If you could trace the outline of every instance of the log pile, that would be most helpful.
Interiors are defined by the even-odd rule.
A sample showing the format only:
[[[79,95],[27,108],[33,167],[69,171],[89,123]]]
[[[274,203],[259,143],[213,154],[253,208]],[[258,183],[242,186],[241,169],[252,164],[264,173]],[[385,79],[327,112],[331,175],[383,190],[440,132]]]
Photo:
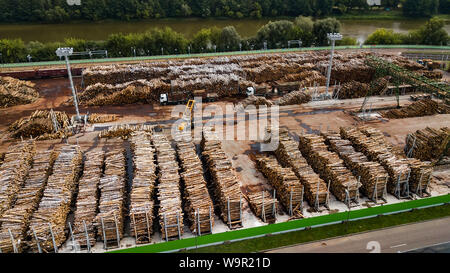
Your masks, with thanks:
[[[39,98],[39,93],[35,89],[35,84],[29,81],[24,81],[20,80],[10,77],[0,77],[0,108],[13,106],[22,104],[26,104],[31,103],[35,101]]]
[[[58,153],[51,151],[44,151],[36,154],[33,159],[33,166],[30,170],[26,179],[25,183],[18,194],[14,206],[3,213],[3,215],[0,219],[1,228],[0,233],[0,248],[3,253],[14,252],[14,246],[11,241],[10,231],[15,242],[15,246],[18,252],[22,252],[24,247],[26,246],[26,232],[29,226],[31,216],[38,206],[42,196],[43,191]]]
[[[417,159],[413,158],[408,158],[408,164],[411,170],[411,173],[409,183],[411,191],[420,195],[427,190],[429,183],[431,183],[432,177],[433,167],[430,161],[421,161]]]
[[[9,152],[5,156],[3,164],[0,167],[0,218],[6,210],[10,209],[25,180],[32,163],[32,159],[35,153],[35,143],[32,141],[23,141],[8,147]]]
[[[12,136],[16,138],[27,138],[31,136],[38,139],[48,139],[52,134],[56,139],[60,135],[68,136],[72,135],[72,131],[68,128],[71,124],[70,119],[66,113],[64,112],[49,110],[37,110],[28,117],[24,117],[16,121],[9,126],[8,130],[12,132]],[[52,120],[52,115],[54,115],[56,122],[56,127]],[[61,134],[54,134],[59,133]]]
[[[176,157],[176,152],[172,147],[170,142],[164,134],[153,134],[152,137],[153,144],[155,148],[159,173],[157,191],[157,196],[159,203],[158,216],[161,229],[161,237],[167,241],[172,238],[180,238],[183,233],[183,220],[182,205],[180,189],[180,181],[179,168]]]
[[[275,155],[282,166],[291,168],[298,178],[304,187],[304,191],[306,195],[306,199],[311,206],[318,210],[321,205],[327,206],[329,194],[327,185],[311,167],[307,162],[298,149],[298,145],[289,135],[287,130],[280,128],[278,131],[270,132],[271,138],[278,138],[279,143],[278,147],[275,151]]]
[[[364,195],[372,199],[376,198],[377,199],[383,197],[388,178],[388,174],[378,162],[370,161],[367,158],[363,153],[355,151],[350,141],[342,139],[339,133],[329,132],[321,135],[326,138],[326,144],[330,147],[332,151],[338,154],[341,159],[343,159],[345,166],[351,170],[355,175],[360,177],[360,181],[362,185],[361,190]]]
[[[94,113],[89,115],[88,122],[92,124],[93,123],[104,123],[116,121],[118,118],[119,117],[115,114],[100,114]]]
[[[37,247],[36,241],[34,238],[33,229],[36,233],[40,246],[44,252],[50,252],[61,246],[65,242],[66,238],[65,227],[77,181],[81,170],[82,153],[77,145],[64,145],[61,149],[53,167],[53,172],[49,178],[38,208],[33,214],[30,221],[30,228],[27,235],[34,239],[29,243],[32,250],[36,251]],[[53,243],[52,233],[54,237],[55,245]]]
[[[359,190],[360,184],[353,174],[348,170],[343,161],[335,152],[328,151],[327,147],[325,143],[325,139],[321,136],[309,134],[303,134],[299,136],[299,148],[307,161],[312,167],[327,183],[331,183],[330,185],[331,191],[338,200],[343,201],[357,200],[359,196]]]
[[[256,165],[259,171],[261,171],[268,180],[271,185],[276,189],[277,197],[281,202],[281,203],[291,216],[302,213],[303,193],[304,189],[303,186],[293,171],[289,168],[283,168],[274,156],[258,156],[256,159]]]
[[[3,164],[5,156],[5,153],[0,153],[0,166]]]
[[[96,216],[95,221],[95,225],[104,243],[114,242],[114,243],[119,244],[121,238],[123,238],[124,226],[124,204],[126,180],[126,160],[124,154],[124,150],[120,149],[119,150],[108,152],[105,156],[105,167],[104,176],[100,178],[99,187],[100,191],[99,208],[99,212]]]
[[[151,132],[155,126],[153,125],[140,124],[136,125],[122,124],[118,124],[120,125],[116,125],[108,127],[108,128],[101,131],[98,136],[100,138],[117,138],[128,139],[134,131],[140,131]]]
[[[131,230],[132,234],[135,238],[137,244],[144,243],[149,243],[151,240],[153,221],[153,214],[154,202],[153,198],[156,179],[156,165],[154,161],[154,157],[155,151],[151,143],[151,134],[143,131],[139,131],[132,134],[130,140],[133,153],[134,174],[130,198],[130,208]]]
[[[265,222],[270,224],[275,223],[276,219],[276,211],[278,202],[276,198],[268,191],[264,189],[265,190],[259,191],[252,191],[248,192],[245,196],[249,204],[251,209],[254,213],[254,214],[260,218]]]
[[[441,80],[443,76],[443,72],[439,70],[435,70],[431,71],[427,70],[420,70],[422,71],[417,71],[421,74],[425,77],[426,77],[433,80]]]
[[[78,192],[76,203],[76,209],[74,214],[73,231],[74,240],[82,247],[87,247],[89,241],[89,246],[91,247],[95,245],[97,231],[94,224],[98,206],[98,196],[99,190],[98,188],[103,171],[105,152],[100,150],[93,150],[85,153],[84,169],[83,174],[79,181]]]
[[[228,158],[221,146],[221,141],[211,138],[203,133],[201,144],[202,150],[202,154],[212,186],[214,190],[214,200],[218,205],[220,212],[220,216],[229,227],[242,226],[241,212],[242,194],[240,188],[239,182],[236,176],[232,163]]]
[[[394,150],[392,145],[385,137],[383,133],[379,129],[367,126],[361,126],[359,127],[358,127],[361,132],[367,136],[372,140],[378,143],[383,147],[385,147],[390,151]]]
[[[437,129],[427,127],[424,129],[418,130],[415,132],[407,135],[405,143],[406,141],[405,151],[408,152],[412,149],[411,156],[418,159],[425,161],[429,161],[438,160],[442,155],[446,156],[449,155],[448,143],[450,142],[450,127],[444,127]]]
[[[370,88],[370,84],[364,83],[357,81],[351,81],[343,84],[342,85],[339,91],[338,95],[339,99],[347,99],[365,97],[368,92]]]
[[[312,99],[310,94],[309,94],[304,91],[294,91],[285,95],[276,101],[275,100],[275,104],[282,106],[286,105],[301,104],[309,102]]]
[[[431,99],[423,99],[415,102],[411,104],[406,107],[403,107],[399,109],[393,109],[382,113],[382,116],[386,118],[396,119],[400,118],[417,117],[438,114],[446,114],[450,113],[449,109],[443,107],[439,107],[439,103]]]
[[[191,231],[199,235],[207,233],[212,233],[211,229],[214,225],[214,209],[212,201],[208,191],[207,184],[203,175],[203,168],[202,163],[197,155],[195,145],[190,141],[179,141],[177,144],[177,149],[178,157],[181,163],[182,170],[181,175],[184,186],[185,211],[189,221]]]
[[[259,105],[265,105],[268,107],[272,106],[274,104],[269,100],[268,100],[264,97],[252,95],[241,101],[237,104],[236,109],[240,109],[237,111],[244,111],[247,106],[255,106],[255,108],[259,108]]]

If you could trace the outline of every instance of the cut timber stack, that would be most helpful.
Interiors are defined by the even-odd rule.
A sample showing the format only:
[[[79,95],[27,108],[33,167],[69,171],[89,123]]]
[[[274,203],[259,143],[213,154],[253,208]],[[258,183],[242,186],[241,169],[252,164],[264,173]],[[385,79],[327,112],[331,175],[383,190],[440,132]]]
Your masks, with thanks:
[[[144,131],[138,131],[133,133],[130,139],[133,154],[134,174],[130,198],[130,209],[131,231],[137,244],[145,243],[149,243],[151,240],[153,221],[153,214],[154,202],[153,198],[156,178],[156,166],[154,159],[155,151],[151,143],[151,134]]]
[[[390,151],[394,150],[392,144],[388,141],[387,140],[384,135],[379,129],[367,126],[361,126],[357,128],[364,134],[372,140],[376,142],[381,146],[384,147]]]
[[[197,155],[195,145],[190,141],[179,141],[177,144],[177,148],[178,158],[180,159],[182,171],[181,175],[184,186],[185,211],[190,224],[190,230],[198,235],[212,233],[212,228],[214,225],[214,207],[208,191],[207,184],[204,178],[202,163]]]
[[[303,194],[304,188],[303,186],[291,168],[283,168],[274,156],[258,156],[256,159],[256,165],[259,171],[261,171],[268,180],[271,185],[276,189],[277,196],[286,210],[287,210],[290,216],[301,215],[303,207]]]
[[[421,161],[417,159],[413,158],[408,158],[408,164],[411,169],[411,173],[409,181],[410,189],[413,192],[421,196],[425,191],[427,193],[428,187],[432,180],[433,167],[430,161]]]
[[[35,101],[39,98],[39,93],[35,89],[35,84],[29,81],[24,81],[20,80],[10,77],[0,77],[0,108],[5,107],[9,107],[22,104],[26,104],[31,103]]]
[[[104,176],[100,179],[99,186],[100,190],[99,211],[95,219],[97,229],[104,243],[104,248],[108,248],[107,243],[116,243],[118,246],[122,237],[123,239],[124,225],[124,200],[126,181],[126,161],[123,148],[118,150],[109,152],[105,154],[105,167]]]
[[[411,104],[406,107],[403,107],[399,109],[394,109],[387,111],[383,113],[383,117],[394,119],[413,117],[417,117],[438,114],[447,114],[448,109],[439,106],[438,102],[431,99],[422,99]]]
[[[339,201],[350,202],[350,200],[358,200],[359,196],[359,190],[360,184],[350,171],[346,168],[342,159],[335,153],[328,150],[325,144],[325,139],[321,136],[309,134],[303,134],[299,136],[299,148],[307,160],[307,161],[312,167],[327,183],[331,183],[331,191]]]
[[[0,166],[3,164],[5,156],[5,153],[0,153]]]
[[[275,223],[276,219],[277,199],[270,192],[266,190],[260,191],[251,191],[246,194],[246,198],[251,208],[255,215],[261,218],[265,222],[270,223]]]
[[[41,249],[45,252],[54,251],[65,242],[66,238],[65,229],[67,218],[70,211],[70,206],[81,169],[82,157],[82,153],[77,145],[64,145],[60,150],[60,152],[54,164],[52,175],[49,178],[37,211],[33,213],[30,223],[30,229],[27,234],[34,240],[30,241],[30,246],[35,252],[37,248],[36,241],[33,232],[33,228],[36,233]],[[53,243],[54,238],[55,246]]]
[[[84,170],[79,182],[78,193],[76,203],[76,210],[74,214],[73,231],[74,240],[78,243],[80,247],[93,247],[96,241],[95,217],[97,213],[98,205],[98,196],[99,190],[98,188],[103,171],[105,152],[100,150],[93,150],[86,153],[85,154]]]
[[[17,198],[13,207],[5,212],[0,220],[1,229],[0,232],[0,248],[2,253],[14,252],[14,246],[18,252],[22,252],[25,245],[26,247],[26,232],[29,226],[31,215],[37,208],[41,199],[43,191],[58,153],[51,151],[41,151],[34,156],[33,161],[33,166],[29,172],[24,185],[17,194]],[[11,240],[11,234],[14,239],[14,245]]]
[[[111,126],[106,129],[101,131],[98,136],[100,138],[117,138],[128,139],[133,131],[142,131],[151,132],[155,126],[154,125],[138,124],[139,125],[119,124],[121,125],[117,125]]]
[[[350,169],[354,174],[360,177],[362,193],[376,202],[378,198],[383,198],[387,182],[389,176],[382,166],[378,162],[370,161],[367,158],[363,153],[355,151],[349,140],[342,139],[339,133],[330,132],[322,134],[326,140],[326,144],[330,147],[332,151],[338,154],[340,158],[342,158],[346,167]]]
[[[410,156],[422,160],[432,161],[435,160],[439,160],[442,155],[446,156],[449,155],[449,150],[448,148],[450,140],[450,127],[444,127],[437,129],[427,127],[424,129],[418,130],[415,132],[407,135],[406,139],[406,143],[405,150],[408,154],[411,151]]]
[[[278,147],[275,151],[275,154],[278,160],[283,167],[290,167],[303,185],[305,190],[306,198],[309,204],[317,210],[323,205],[327,207],[329,198],[329,190],[327,184],[320,178],[318,174],[314,172],[300,152],[298,148],[298,144],[290,137],[286,129],[280,128],[278,131],[270,132],[271,138],[278,138],[279,143]]]
[[[9,152],[5,156],[3,164],[0,167],[0,216],[2,216],[3,212],[11,208],[18,192],[22,186],[30,168],[31,167],[32,159],[35,153],[35,143],[32,141],[22,141],[8,148]]]
[[[176,157],[176,152],[172,147],[170,142],[164,134],[152,134],[152,140],[156,151],[156,155],[159,173],[157,191],[157,196],[159,203],[158,217],[161,229],[161,235],[163,239],[167,240],[176,238],[180,239],[183,233],[184,226],[183,221],[182,205],[180,189],[180,183],[179,168]]]
[[[203,133],[201,144],[202,150],[202,154],[214,192],[214,200],[217,202],[220,209],[220,215],[223,220],[230,228],[242,226],[242,206],[242,194],[240,188],[239,182],[235,174],[235,171],[230,160],[228,158],[221,146],[221,141],[208,136]]]
[[[94,114],[89,114],[88,122],[91,123],[104,123],[116,121],[118,118],[118,116],[114,114],[102,114],[92,113]]]
[[[276,101],[275,104],[277,104],[281,106],[287,105],[300,104],[309,102],[312,99],[310,94],[309,94],[304,91],[294,91],[285,95]]]

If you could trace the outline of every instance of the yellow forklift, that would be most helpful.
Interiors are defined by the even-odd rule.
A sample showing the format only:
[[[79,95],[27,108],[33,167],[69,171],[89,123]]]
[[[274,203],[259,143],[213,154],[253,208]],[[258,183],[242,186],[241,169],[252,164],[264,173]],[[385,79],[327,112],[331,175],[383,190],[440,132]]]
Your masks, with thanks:
[[[192,111],[194,108],[195,104],[195,100],[189,100],[187,104],[182,118],[183,122],[179,124],[178,129],[179,132],[182,132],[188,129],[189,128],[193,127],[193,115]]]

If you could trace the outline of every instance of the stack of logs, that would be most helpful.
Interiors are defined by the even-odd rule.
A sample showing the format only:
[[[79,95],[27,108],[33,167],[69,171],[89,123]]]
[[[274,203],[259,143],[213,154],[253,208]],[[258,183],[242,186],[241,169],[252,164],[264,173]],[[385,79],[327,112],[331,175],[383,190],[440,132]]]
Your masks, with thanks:
[[[382,114],[385,118],[397,119],[401,118],[416,117],[431,115],[438,114],[447,114],[448,109],[439,106],[438,102],[431,99],[423,99],[415,102],[411,104],[406,107],[403,107],[399,109],[394,109],[387,111]]]
[[[437,129],[427,127],[424,129],[418,130],[415,132],[407,135],[406,142],[405,151],[408,152],[412,149],[411,156],[418,159],[431,161],[434,160],[438,160],[442,155],[447,156],[449,155],[448,143],[450,142],[450,127],[444,127]]]
[[[259,171],[261,171],[268,180],[271,185],[276,189],[277,196],[281,203],[288,212],[290,216],[299,216],[302,214],[303,204],[303,194],[304,188],[303,186],[293,171],[289,168],[283,168],[278,162],[274,156],[258,156],[256,159],[256,165]]]
[[[10,209],[4,212],[2,217],[0,219],[1,228],[0,233],[0,248],[2,253],[6,253],[13,252],[15,247],[17,252],[22,252],[26,242],[26,232],[28,228],[31,215],[37,208],[41,199],[43,191],[58,153],[51,151],[43,151],[36,154],[33,159],[33,166],[29,172],[24,185],[18,194],[14,206]],[[13,239],[14,243],[10,240]]]
[[[410,190],[415,193],[421,196],[425,192],[427,191],[428,187],[432,180],[433,166],[430,161],[421,161],[417,159],[413,158],[407,158],[407,162],[411,170],[411,173],[409,181]]]
[[[157,191],[157,195],[159,203],[159,208],[158,213],[161,230],[161,237],[167,241],[172,238],[180,238],[183,233],[183,221],[182,204],[181,200],[179,168],[176,157],[176,153],[166,136],[162,134],[153,134],[152,139],[155,149],[159,172]]]
[[[332,151],[338,154],[340,158],[342,158],[346,167],[350,169],[353,173],[360,177],[362,193],[376,202],[378,198],[383,198],[387,182],[389,176],[382,166],[378,162],[370,161],[367,158],[363,153],[355,151],[349,140],[342,139],[339,133],[329,132],[325,134],[321,134],[326,138],[326,144],[330,147]]]
[[[275,104],[277,104],[281,106],[287,105],[300,104],[309,102],[312,99],[310,94],[309,94],[304,91],[294,91],[285,95],[276,101]]]
[[[304,156],[315,171],[320,174],[321,178],[331,184],[331,191],[338,200],[348,202],[351,200],[358,200],[359,196],[359,190],[360,184],[350,171],[346,168],[342,159],[335,153],[328,150],[323,137],[318,135],[308,134],[303,134],[299,136],[299,148]]]
[[[291,168],[305,188],[306,199],[309,204],[317,210],[323,205],[327,207],[328,206],[329,190],[326,183],[320,178],[318,174],[314,172],[300,152],[298,148],[298,144],[290,137],[286,129],[280,128],[281,129],[269,133],[271,136],[269,141],[273,141],[272,138],[278,138],[278,147],[275,151],[275,155],[282,166]]]
[[[221,141],[216,138],[212,134],[208,136],[205,132],[202,137],[201,145],[202,149],[202,155],[208,170],[208,175],[214,189],[214,198],[219,205],[221,218],[230,228],[237,227],[242,225],[241,211],[242,197],[240,186],[231,162],[221,147]]]
[[[20,80],[10,77],[0,77],[0,108],[5,107],[9,107],[22,104],[26,104],[31,103],[35,101],[39,98],[39,94],[35,88],[35,84],[29,81],[24,81]]]
[[[92,124],[93,123],[104,123],[116,121],[118,118],[119,117],[115,114],[102,114],[94,113],[89,115],[88,122]]]
[[[96,230],[94,224],[97,211],[97,206],[99,189],[98,188],[103,170],[105,152],[100,150],[92,150],[85,154],[84,170],[79,182],[78,192],[76,204],[76,210],[74,214],[73,231],[74,240],[77,242],[80,247],[90,247],[94,245],[96,241]]]
[[[117,138],[128,139],[133,132],[136,131],[142,131],[151,132],[155,126],[153,125],[140,124],[136,125],[122,124],[118,124],[120,125],[116,125],[108,127],[108,128],[101,131],[98,136],[100,138]]]
[[[126,182],[126,162],[123,149],[109,152],[105,154],[105,168],[104,175],[100,180],[99,187],[100,191],[99,212],[95,219],[95,224],[100,235],[104,243],[104,248],[108,247],[107,243],[114,242],[119,244],[124,232],[124,198]]]
[[[67,218],[70,211],[70,207],[78,179],[81,169],[82,157],[82,153],[78,146],[74,145],[64,145],[60,150],[60,152],[54,164],[53,173],[49,178],[37,211],[33,213],[30,223],[31,230],[28,231],[28,235],[34,239],[30,243],[30,247],[35,251],[38,247],[37,243],[39,243],[41,249],[46,252],[54,251],[65,242],[66,238],[65,230]]]
[[[265,222],[270,223],[275,223],[276,219],[276,211],[278,202],[275,196],[265,189],[261,190],[252,190],[248,192],[245,196],[251,208],[255,215],[261,218]]]
[[[153,222],[153,214],[154,202],[153,198],[156,179],[156,165],[154,161],[154,156],[155,152],[151,142],[151,134],[143,131],[138,131],[132,134],[130,140],[133,153],[134,173],[132,188],[130,196],[130,208],[131,230],[132,234],[135,238],[137,244],[150,242],[151,238]]]
[[[199,235],[207,233],[212,233],[212,228],[214,224],[214,220],[213,216],[214,212],[213,204],[208,191],[207,184],[204,178],[202,163],[197,155],[195,145],[190,141],[179,141],[177,144],[177,151],[181,164],[182,171],[181,175],[184,187],[185,211],[190,224],[190,230]]]

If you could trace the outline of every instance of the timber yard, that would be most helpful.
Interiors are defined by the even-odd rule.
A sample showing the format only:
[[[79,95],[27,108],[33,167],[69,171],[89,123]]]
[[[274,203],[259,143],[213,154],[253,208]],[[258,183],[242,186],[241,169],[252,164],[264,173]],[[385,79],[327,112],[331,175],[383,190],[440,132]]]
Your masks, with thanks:
[[[56,66],[0,68],[0,252],[100,252],[161,244],[171,241],[283,223],[338,213],[450,195],[450,189],[450,113],[449,74],[445,63],[408,53],[408,49],[360,49],[315,50],[263,51],[253,53],[147,60],[72,64],[72,76],[68,78],[64,62]],[[261,149],[273,141],[277,144],[273,149]],[[59,54],[70,54],[70,49],[62,48]],[[270,116],[264,124],[261,119]]]

